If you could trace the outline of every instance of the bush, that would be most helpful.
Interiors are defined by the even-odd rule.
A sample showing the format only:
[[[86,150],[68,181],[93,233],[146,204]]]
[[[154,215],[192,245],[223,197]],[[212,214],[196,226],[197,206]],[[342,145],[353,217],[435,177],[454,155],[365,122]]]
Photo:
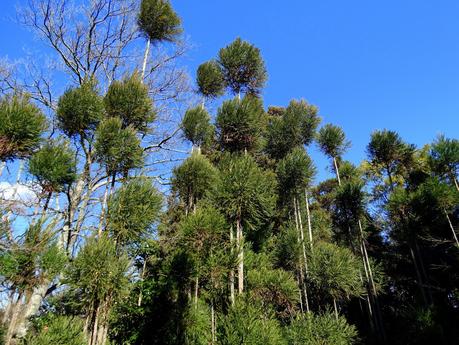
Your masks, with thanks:
[[[7,161],[19,158],[28,157],[39,145],[41,140],[41,136],[46,127],[46,120],[40,109],[30,102],[29,97],[22,95],[15,95],[10,97],[6,97],[0,101],[0,161]]]
[[[39,329],[30,332],[26,339],[24,341],[24,345],[86,345],[86,342],[83,331],[83,324],[82,320],[76,317],[60,316],[54,316],[46,320],[41,320],[39,323]]]

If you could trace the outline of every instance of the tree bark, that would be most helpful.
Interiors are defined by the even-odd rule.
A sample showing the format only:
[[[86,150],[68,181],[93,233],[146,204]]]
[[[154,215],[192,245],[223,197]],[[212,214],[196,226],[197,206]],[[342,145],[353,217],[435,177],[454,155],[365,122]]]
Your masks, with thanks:
[[[151,42],[148,38],[145,51],[144,56],[142,67],[141,78],[142,82],[143,82],[145,75],[146,68],[147,64],[148,57],[150,49]]]
[[[307,191],[305,188],[305,198],[307,217],[308,229],[311,252],[312,254],[313,250],[313,238],[312,233],[311,218],[309,204],[309,200]]]
[[[336,176],[338,181],[338,185],[341,186],[341,181],[340,177],[339,170],[336,158],[337,157],[333,157],[333,161],[335,169]]]
[[[234,305],[235,301],[235,274],[233,266],[230,271],[229,281],[230,289],[230,300],[232,305]],[[234,228],[230,227],[230,237],[231,251],[233,251],[233,246],[234,240],[233,229]]]
[[[459,247],[459,242],[455,231],[453,225],[447,212],[446,211],[445,209],[444,212],[446,216],[448,222],[453,235],[453,237],[455,241],[457,246]]]
[[[243,235],[241,221],[239,218],[236,221],[237,238],[238,258],[238,293],[242,295],[244,288],[244,262],[243,241]]]

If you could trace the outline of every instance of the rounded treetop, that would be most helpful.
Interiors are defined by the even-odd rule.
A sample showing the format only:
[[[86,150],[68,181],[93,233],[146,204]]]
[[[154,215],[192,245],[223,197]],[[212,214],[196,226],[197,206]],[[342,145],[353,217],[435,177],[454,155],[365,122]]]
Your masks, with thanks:
[[[182,31],[180,17],[176,14],[168,0],[142,0],[138,20],[138,25],[140,30],[146,38],[155,43],[163,41],[167,41],[171,42],[175,41]]]

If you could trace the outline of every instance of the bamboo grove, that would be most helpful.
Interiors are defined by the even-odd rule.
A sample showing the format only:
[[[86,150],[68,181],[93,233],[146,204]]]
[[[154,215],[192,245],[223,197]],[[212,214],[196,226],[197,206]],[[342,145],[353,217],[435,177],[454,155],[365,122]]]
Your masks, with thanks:
[[[214,58],[200,65],[190,86],[179,60],[186,51],[180,18],[167,0],[103,0],[85,1],[80,12],[66,0],[36,0],[21,12],[21,20],[49,46],[61,74],[44,73],[31,61],[25,66],[1,65],[0,136],[1,189],[0,264],[0,338],[5,345],[22,344],[102,345],[107,344],[279,345],[412,344],[458,344],[459,334],[459,184],[459,140],[442,136],[420,148],[404,141],[397,132],[384,129],[370,133],[364,161],[357,165],[343,159],[351,143],[340,127],[323,121],[318,108],[304,100],[292,100],[284,106],[266,106],[261,95],[268,76],[259,48],[239,38],[217,51]],[[309,153],[314,146],[327,157],[332,178],[317,182],[317,169]]]

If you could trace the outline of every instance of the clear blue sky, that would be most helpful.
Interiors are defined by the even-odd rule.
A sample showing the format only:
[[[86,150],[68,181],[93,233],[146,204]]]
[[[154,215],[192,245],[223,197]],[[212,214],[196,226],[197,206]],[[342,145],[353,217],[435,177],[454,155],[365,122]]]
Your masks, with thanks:
[[[318,106],[325,122],[331,122],[342,126],[352,143],[352,148],[345,157],[356,163],[365,157],[365,147],[373,130],[386,128],[398,131],[406,141],[419,145],[430,142],[440,133],[459,138],[459,1],[395,0],[375,1],[331,0],[309,1],[305,0],[275,1],[247,0],[219,1],[213,0],[185,1],[172,0],[174,6],[183,19],[185,31],[195,47],[189,54],[186,62],[192,75],[200,63],[215,56],[219,49],[238,36],[255,44],[260,48],[266,61],[269,77],[264,95],[266,105],[285,105],[293,98],[304,98]],[[0,1],[1,36],[0,55],[18,56],[31,37],[5,18],[14,15],[14,1]],[[325,162],[321,156],[313,152],[314,157],[322,169]]]

